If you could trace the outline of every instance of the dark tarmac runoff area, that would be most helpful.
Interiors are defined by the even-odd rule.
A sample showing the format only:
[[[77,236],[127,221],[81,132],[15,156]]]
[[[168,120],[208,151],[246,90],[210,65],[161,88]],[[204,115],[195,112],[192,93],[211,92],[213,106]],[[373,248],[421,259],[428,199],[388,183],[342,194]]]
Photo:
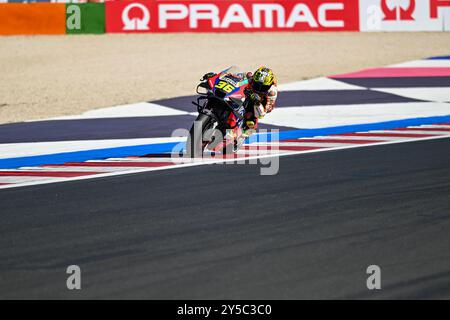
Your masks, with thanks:
[[[450,299],[450,138],[322,152],[281,157],[279,174],[261,177],[259,165],[207,165],[53,184],[0,190],[0,298],[67,299],[93,298],[186,299],[415,299]],[[81,290],[68,291],[66,267],[77,264],[81,269]],[[367,269],[371,264],[381,267],[381,290],[367,290]]]

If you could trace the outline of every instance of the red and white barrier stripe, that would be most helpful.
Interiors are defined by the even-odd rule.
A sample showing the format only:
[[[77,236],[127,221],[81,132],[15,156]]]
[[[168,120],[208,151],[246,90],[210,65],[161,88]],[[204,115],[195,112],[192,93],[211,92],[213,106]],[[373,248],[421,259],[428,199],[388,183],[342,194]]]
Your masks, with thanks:
[[[237,154],[224,157],[219,154],[207,154],[203,159],[187,159],[169,154],[150,155],[142,157],[110,158],[102,160],[91,160],[84,162],[70,162],[62,164],[51,164],[34,167],[23,167],[16,169],[0,169],[0,189],[50,183],[96,178],[150,171],[161,170],[214,163],[229,162],[271,157],[277,156],[345,149],[385,144],[389,144],[450,137],[450,123],[442,123],[440,124],[414,126],[394,129],[331,135],[308,138],[290,139],[277,142],[263,142],[244,145]]]

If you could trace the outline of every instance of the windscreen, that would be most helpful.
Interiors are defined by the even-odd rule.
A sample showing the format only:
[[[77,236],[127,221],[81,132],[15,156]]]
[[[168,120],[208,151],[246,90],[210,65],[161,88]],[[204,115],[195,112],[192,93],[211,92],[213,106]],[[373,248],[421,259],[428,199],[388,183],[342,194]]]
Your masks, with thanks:
[[[248,81],[246,77],[245,76],[245,72],[240,68],[236,66],[232,66],[222,71],[219,77],[220,79],[224,79],[225,78],[233,80],[236,86],[241,86]]]

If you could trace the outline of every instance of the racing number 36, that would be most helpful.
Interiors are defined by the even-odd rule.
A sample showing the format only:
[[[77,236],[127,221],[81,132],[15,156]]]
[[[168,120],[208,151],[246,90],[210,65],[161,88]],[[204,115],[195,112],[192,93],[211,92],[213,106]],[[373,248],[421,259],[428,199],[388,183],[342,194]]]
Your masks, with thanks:
[[[226,92],[229,93],[231,93],[235,88],[234,86],[225,81],[221,80],[215,86],[215,88],[221,89]]]

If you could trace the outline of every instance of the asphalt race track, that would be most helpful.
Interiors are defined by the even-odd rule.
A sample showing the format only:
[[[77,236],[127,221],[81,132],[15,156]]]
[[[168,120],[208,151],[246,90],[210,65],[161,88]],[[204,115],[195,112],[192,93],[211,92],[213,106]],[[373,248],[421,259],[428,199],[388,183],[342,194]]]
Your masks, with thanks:
[[[242,299],[289,298],[450,298],[450,240],[450,138],[281,157],[279,175],[259,176],[260,165],[210,165],[89,180],[2,190],[0,194],[1,211],[0,220],[0,298],[178,298],[183,299],[206,298]],[[66,267],[72,264],[80,265],[82,272],[82,290],[69,291],[66,287]],[[382,290],[369,291],[366,287],[366,267],[374,264],[381,266]]]

